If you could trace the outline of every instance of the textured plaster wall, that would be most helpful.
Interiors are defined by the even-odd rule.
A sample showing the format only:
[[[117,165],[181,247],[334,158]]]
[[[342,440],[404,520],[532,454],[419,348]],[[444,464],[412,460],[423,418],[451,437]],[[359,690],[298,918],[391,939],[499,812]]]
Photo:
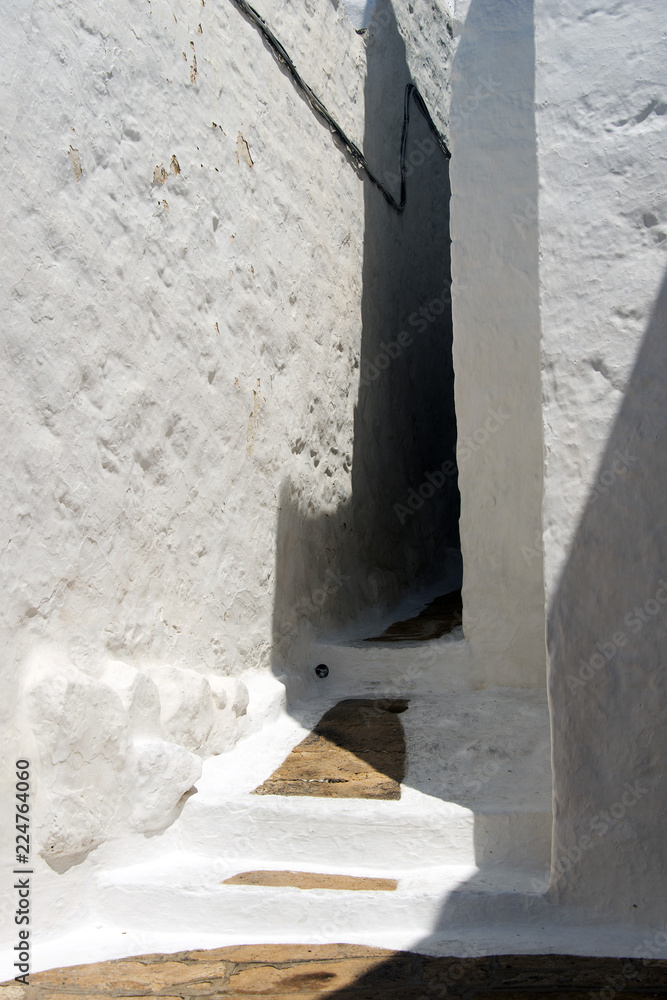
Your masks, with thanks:
[[[430,406],[416,468],[403,467],[415,434],[401,430],[402,461],[393,463],[395,437],[382,425],[396,375],[373,386],[371,404],[356,416],[360,360],[373,340],[393,340],[405,319],[406,304],[432,295],[447,267],[447,170],[441,154],[424,156],[423,173],[409,180],[417,202],[406,235],[375,190],[368,189],[251,26],[230,3],[121,1],[108,6],[17,1],[3,8],[2,127],[2,415],[8,446],[3,467],[2,572],[2,706],[6,760],[29,754],[40,791],[35,814],[36,850],[62,870],[121,827],[152,833],[168,824],[199,773],[202,758],[227,748],[274,713],[285,694],[277,680],[294,667],[293,648],[311,622],[346,622],[367,604],[392,602],[420,575],[435,574],[448,539],[431,544],[445,515],[437,499],[402,533],[391,509],[442,458],[441,429],[452,445],[452,413],[430,392],[417,398],[403,388],[390,413],[397,427],[408,427]],[[307,79],[355,141],[369,144],[377,171],[395,191],[404,83],[416,79],[442,132],[447,131],[449,37],[446,10],[423,0],[395,15],[387,1],[367,38],[356,34],[340,3],[266,2],[261,10]],[[378,320],[369,320],[361,289],[373,267],[382,275],[376,290],[401,280],[407,293]],[[446,315],[401,363],[422,372],[435,350],[445,370],[451,327]],[[368,255],[369,198],[376,216],[374,257]],[[376,527],[378,502],[391,513],[384,536]],[[415,141],[429,138],[415,111]],[[387,232],[394,243],[387,267],[382,258]],[[366,68],[374,59],[371,104]],[[378,569],[377,556],[389,548],[390,560]],[[312,601],[326,584],[327,604]]]
[[[474,0],[456,7],[451,107],[451,207],[454,355],[463,567],[464,632],[485,682],[531,687],[545,685],[544,610],[541,545],[542,457],[541,394],[539,370],[540,328],[537,263],[537,171],[535,145],[533,8],[531,0]]]
[[[41,795],[36,846],[48,857],[68,858],[102,840],[118,821],[146,829],[164,824],[199,772],[199,758],[230,746],[280,695],[270,680],[276,529],[281,482],[290,471],[317,504],[348,495],[358,357],[363,185],[251,27],[231,4],[123,2],[111,6],[20,2],[4,6],[2,28],[9,55],[3,66],[2,418],[8,444],[3,465],[2,708],[9,758],[31,752]],[[364,43],[333,5],[268,3],[263,9],[315,89],[326,94],[346,130],[363,135]],[[266,672],[266,681],[254,702],[251,670]]]
[[[363,247],[359,277],[359,371],[355,373],[354,414],[351,448],[345,457],[347,482],[336,477],[335,467],[327,461],[313,469],[313,436],[329,432],[319,424],[298,441],[298,453],[283,483],[277,529],[276,576],[274,618],[275,668],[304,679],[312,674],[309,645],[313,625],[343,625],[370,607],[386,608],[420,586],[427,586],[445,575],[451,547],[458,544],[458,494],[453,476],[418,511],[405,510],[409,498],[443,462],[454,460],[455,424],[451,348],[449,241],[449,164],[413,103],[407,151],[407,201],[404,213],[398,217],[378,189],[365,181],[359,222],[363,228]],[[401,184],[398,174],[405,86],[415,80],[442,134],[448,134],[449,81],[452,47],[447,8],[426,1],[410,7],[378,1],[367,34],[352,37],[363,46],[366,63],[363,91],[364,119],[361,146],[380,181],[398,198]],[[329,485],[318,495],[312,490],[311,479],[320,476]],[[428,305],[437,298],[436,313],[428,313]]]
[[[558,5],[536,0],[541,313],[545,456],[544,540],[554,768],[554,899],[588,905],[623,922],[664,920],[667,857],[661,819],[665,811],[666,704],[665,643],[667,558],[665,512],[666,440],[664,379],[667,361],[667,201],[664,182],[667,116],[664,5],[657,0],[621,5],[605,0],[588,9],[572,1]]]

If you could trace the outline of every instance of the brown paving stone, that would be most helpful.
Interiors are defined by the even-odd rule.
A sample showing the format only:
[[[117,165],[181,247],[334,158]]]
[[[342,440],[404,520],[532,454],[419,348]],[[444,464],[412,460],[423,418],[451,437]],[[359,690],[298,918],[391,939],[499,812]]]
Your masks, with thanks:
[[[643,970],[641,960],[635,959],[608,959],[592,957],[571,956],[564,960],[563,956],[548,956],[499,956],[496,960],[496,977],[503,982],[506,989],[542,985],[547,979],[553,988],[590,989],[611,985],[610,980],[623,980],[628,989],[651,985],[657,980]],[[660,977],[666,976],[664,967],[659,972]]]
[[[574,993],[558,991],[546,993],[544,992],[530,992],[511,990],[501,990],[494,989],[472,993],[469,1000],[516,1000],[527,1000],[528,997],[531,1000],[593,1000],[590,995],[590,991],[583,992],[579,991]]]
[[[594,991],[589,989],[572,991],[565,988],[552,991],[532,991],[528,992],[515,989],[506,990],[496,989],[472,994],[468,1000],[597,1000],[596,993],[604,987],[600,986]],[[665,1000],[666,993],[628,993],[623,991],[614,994],[616,1000]]]
[[[39,973],[30,977],[31,985],[56,991],[73,990],[89,990],[107,994],[117,989],[120,982],[126,994],[163,990],[176,985],[195,984],[201,981],[224,980],[226,976],[225,966],[215,962],[201,963],[168,960],[144,962],[138,959],[119,960]]]
[[[335,752],[343,742],[345,748],[351,752],[401,753],[404,745],[404,737],[402,731],[397,731],[395,726],[374,725],[375,734],[379,741],[375,747],[369,750],[368,727],[370,722],[352,726],[331,728],[328,732],[312,732],[291,752],[299,754]]]
[[[365,958],[340,960],[335,962],[310,962],[279,969],[274,966],[261,966],[243,970],[230,976],[229,989],[233,996],[235,990],[241,995],[247,993],[270,989],[275,996],[306,990],[327,993],[354,985],[357,981],[373,972],[375,966],[383,964],[383,958]]]
[[[442,958],[423,957],[421,962],[422,966],[422,977],[426,985],[457,987],[464,983],[466,987],[482,984],[488,981],[489,972],[487,964],[480,964],[479,959],[471,958],[441,957]]]
[[[385,958],[393,954],[390,950],[360,945],[333,943],[335,944],[310,945],[288,944],[234,945],[211,950],[200,950],[186,953],[192,960],[221,961],[228,961],[240,964],[262,963],[283,964],[311,961],[333,960],[362,957],[374,957]]]
[[[280,1000],[320,1000],[323,995],[320,989],[315,992],[311,991],[303,991],[287,993],[273,994],[280,997]],[[243,994],[238,994],[239,1000],[265,1000],[273,995],[265,992],[260,992],[248,993],[244,992]],[[233,994],[220,994],[220,1000],[234,1000]],[[336,1000],[340,999],[336,994]]]
[[[239,873],[225,880],[222,884],[253,885],[291,887],[302,889],[324,889],[354,891],[395,891],[397,887],[397,880],[393,879],[349,876],[349,875],[267,870],[269,871],[251,871]]]
[[[257,791],[257,794],[265,794],[291,796],[324,797],[346,799],[400,800],[400,786],[389,779],[379,780],[373,775],[369,775],[367,780],[346,779],[334,780],[276,780],[271,783],[271,787]]]
[[[399,715],[407,709],[407,701],[400,699],[348,699],[337,704],[322,717],[313,730],[288,756],[266,781],[255,790],[255,794],[294,795],[340,798],[399,799],[401,783],[405,775],[405,739]]]
[[[450,633],[458,626],[462,625],[462,598],[461,591],[457,590],[436,598],[415,617],[392,624],[383,634],[364,640],[370,642],[425,641],[438,638]]]
[[[366,780],[367,776],[375,776],[378,771],[382,779],[399,770],[402,762],[399,754],[379,751],[366,751],[363,759],[352,752],[338,748],[323,752],[297,753],[287,767],[280,767],[270,781],[280,778],[284,780],[329,781]],[[336,771],[331,773],[334,766]]]
[[[20,1000],[100,1000],[100,998],[108,996],[105,994],[88,992],[72,993],[55,992],[51,990],[44,991],[29,987]],[[145,996],[141,1000],[145,1000]],[[134,998],[129,999],[134,1000]]]
[[[435,958],[414,953],[395,953],[384,950],[338,944],[320,946],[275,944],[262,946],[227,947],[208,951],[182,952],[175,955],[148,955],[31,975],[29,988],[11,982],[0,987],[0,1000],[135,1000],[149,996],[165,1000],[256,1000],[270,998],[281,1000],[435,1000],[452,997],[467,1000],[591,1000],[603,990],[610,990],[618,1000],[663,1000],[667,995],[667,962],[654,960],[614,959],[561,956],[505,956],[474,958]]]

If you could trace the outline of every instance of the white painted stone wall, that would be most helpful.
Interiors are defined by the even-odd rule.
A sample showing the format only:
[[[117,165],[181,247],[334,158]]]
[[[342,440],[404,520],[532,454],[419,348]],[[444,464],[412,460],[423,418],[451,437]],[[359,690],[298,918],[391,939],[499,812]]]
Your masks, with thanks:
[[[375,0],[344,0],[345,8],[351,23],[357,31],[362,31],[370,25],[375,5]]]
[[[121,1],[112,5],[15,3],[3,10],[3,153],[2,408],[7,447],[3,465],[2,630],[6,653],[2,669],[3,760],[30,755],[40,791],[36,848],[63,865],[102,840],[119,824],[147,830],[163,826],[200,771],[200,758],[223,750],[274,712],[283,696],[271,673],[277,518],[283,481],[289,476],[317,507],[347,495],[358,357],[363,185],[251,26],[230,3]],[[266,3],[263,10],[314,88],[323,93],[351,136],[363,135],[364,42],[334,4]]]
[[[628,927],[637,922],[663,930],[667,852],[661,819],[667,807],[664,764],[667,749],[665,647],[667,612],[667,554],[665,537],[666,427],[665,422],[667,215],[665,160],[667,145],[667,91],[664,5],[658,0],[641,0],[628,6],[605,0],[588,8],[571,0],[558,4],[535,0],[539,177],[540,273],[545,460],[544,539],[553,747],[554,795],[553,899],[586,907]]]
[[[351,543],[343,536],[350,497],[362,329],[363,251],[368,190],[257,34],[231,3],[121,1],[110,6],[17,2],[2,14],[8,57],[3,66],[3,310],[2,409],[8,444],[4,467],[2,665],[3,760],[30,755],[39,786],[36,848],[54,865],[65,869],[119,828],[153,832],[167,824],[199,773],[201,759],[224,750],[273,715],[285,699],[281,679],[294,663],[293,648],[318,620],[344,623],[367,604],[388,605],[431,556],[429,516],[391,552],[403,575],[353,559],[356,572],[334,586],[323,609],[312,596],[340,577],[341,553],[353,553],[375,513],[362,503]],[[367,50],[374,43],[377,91],[384,51],[399,53],[404,65],[380,109],[386,134],[374,149],[379,174],[396,171],[405,82],[416,79],[442,133],[447,131],[448,12],[422,0],[391,18],[382,2],[367,36],[357,35],[341,3],[269,2],[261,10],[301,71],[355,141],[365,142]],[[422,255],[428,254],[428,233],[419,234]],[[402,499],[385,487],[386,504]]]
[[[539,373],[540,330],[537,263],[537,176],[533,98],[535,72],[532,4],[526,0],[475,0],[455,6],[455,51],[452,67],[451,130],[452,154],[452,252],[454,351],[462,546],[464,629],[481,682],[540,688],[545,684],[544,614],[541,543],[542,459],[541,392]]]
[[[3,151],[2,412],[8,446],[3,469],[2,760],[30,757],[38,790],[35,851],[58,873],[120,831],[151,835],[170,825],[209,755],[222,752],[278,711],[311,625],[342,624],[373,603],[385,608],[404,591],[411,574],[433,572],[427,551],[438,521],[430,512],[393,546],[387,566],[364,564],[354,548],[376,525],[369,491],[357,490],[353,539],[345,539],[360,426],[354,423],[367,302],[369,220],[375,245],[400,247],[382,280],[390,290],[443,232],[438,219],[406,239],[375,192],[362,183],[254,30],[230,3],[119,0],[107,7],[18,1],[2,12]],[[426,1],[398,6],[394,20],[383,2],[342,4],[267,0],[261,11],[348,133],[373,153],[381,176],[395,172],[404,73],[416,80],[451,148],[453,313],[464,572],[464,626],[481,683],[543,686],[546,594],[555,791],[553,899],[629,923],[658,921],[664,896],[665,677],[664,419],[666,202],[662,167],[667,111],[663,17],[659,0],[624,5],[520,0],[464,0],[449,10]],[[375,407],[408,416],[409,401],[378,386]],[[385,468],[393,457],[378,420],[365,434]],[[12,776],[4,772],[0,790],[6,802]],[[426,294],[416,278],[409,294]]]

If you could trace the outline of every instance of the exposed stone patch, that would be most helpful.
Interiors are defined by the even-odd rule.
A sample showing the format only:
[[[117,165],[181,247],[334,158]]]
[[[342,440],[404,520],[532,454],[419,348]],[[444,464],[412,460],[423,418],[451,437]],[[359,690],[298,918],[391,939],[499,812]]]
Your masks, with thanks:
[[[437,598],[432,601],[417,615],[412,618],[394,623],[380,635],[368,638],[363,641],[372,642],[425,641],[438,638],[450,633],[456,628],[462,626],[462,600],[461,591],[457,590]]]
[[[298,795],[345,798],[400,799],[400,782],[405,776],[405,739],[399,714],[408,708],[405,700],[348,699],[339,703],[326,713],[311,732],[289,755],[280,767],[256,790],[255,794]]]
[[[149,955],[33,974],[27,988],[12,982],[0,986],[1,1000],[95,1000],[101,998],[130,1000],[141,997],[179,998],[218,997],[228,1000],[249,1000],[260,997],[307,1000],[328,997],[340,1000],[426,1000],[448,997],[482,1000],[528,998],[535,1000],[590,1000],[591,996],[618,996],[624,1000],[657,1000],[662,997],[667,965],[666,961],[562,956],[486,956],[474,958],[438,957],[344,944],[308,945],[271,944],[226,947],[212,950]]]
[[[253,168],[254,162],[252,159],[247,141],[244,138],[239,130],[237,137],[236,151],[237,161],[240,163],[242,159],[248,166],[249,168]]]
[[[74,171],[77,183],[82,175],[82,168],[79,150],[74,148],[70,145],[68,152]]]
[[[273,886],[290,887],[302,889],[324,889],[356,891],[395,891],[398,883],[395,879],[364,877],[334,874],[270,870],[268,871],[253,871],[243,872],[226,879],[223,884]]]

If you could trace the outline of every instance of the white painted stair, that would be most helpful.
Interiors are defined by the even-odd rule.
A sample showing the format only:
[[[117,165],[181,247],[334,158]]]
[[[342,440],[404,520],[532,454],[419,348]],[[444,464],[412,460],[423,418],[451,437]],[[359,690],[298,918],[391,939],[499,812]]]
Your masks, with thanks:
[[[252,795],[253,790],[264,781],[339,697],[307,702],[240,744],[234,751],[207,761],[202,778],[178,820],[159,840],[159,855],[147,861],[151,843],[133,865],[99,870],[96,876],[96,911],[131,936],[142,928],[168,932],[176,921],[183,934],[204,929],[229,941],[367,941],[371,927],[391,946],[428,938],[444,923],[457,938],[501,919],[516,921],[537,918],[545,905],[541,892],[548,867],[551,824],[548,720],[544,693],[496,688],[441,696],[412,695],[407,711],[399,716],[406,734],[407,768],[400,801]],[[397,891],[308,889],[222,884],[238,872],[268,869],[397,878]]]

